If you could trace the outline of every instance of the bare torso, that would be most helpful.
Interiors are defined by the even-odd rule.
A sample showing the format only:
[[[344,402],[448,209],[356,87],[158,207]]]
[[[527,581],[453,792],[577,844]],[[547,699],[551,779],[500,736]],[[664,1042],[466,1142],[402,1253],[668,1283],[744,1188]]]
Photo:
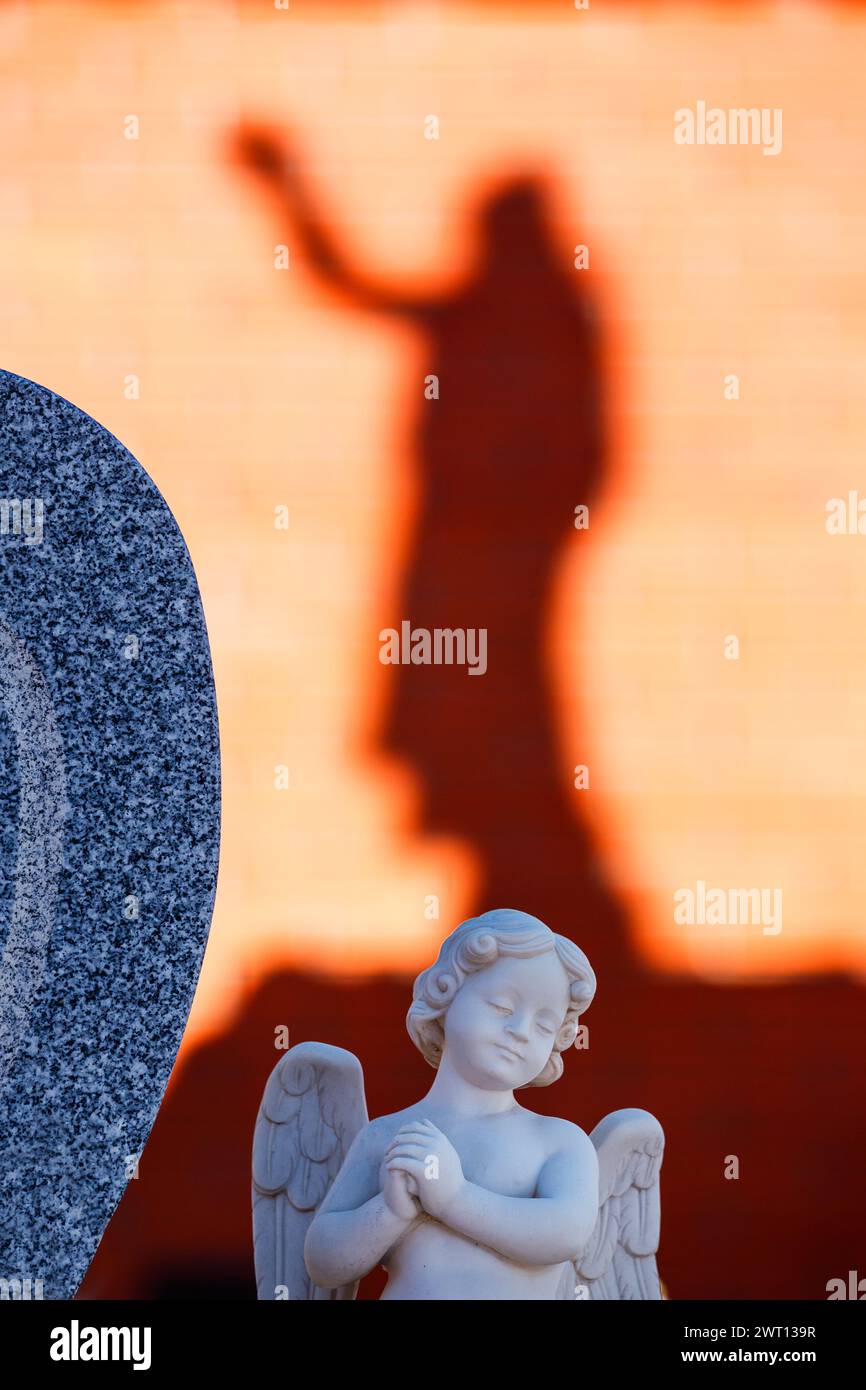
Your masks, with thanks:
[[[553,1300],[568,1266],[562,1264],[528,1267],[518,1265],[490,1248],[449,1229],[446,1225],[423,1212],[381,1260],[390,1277],[381,1299],[429,1300],[438,1299]],[[428,1101],[388,1117],[389,1125],[383,1132],[383,1151],[392,1136],[409,1120],[426,1114],[446,1135],[458,1153],[466,1180],[508,1197],[535,1197],[539,1173],[556,1145],[555,1122],[519,1107],[508,1114],[467,1119],[432,1110]],[[384,1182],[384,1163],[380,1168],[380,1183]]]

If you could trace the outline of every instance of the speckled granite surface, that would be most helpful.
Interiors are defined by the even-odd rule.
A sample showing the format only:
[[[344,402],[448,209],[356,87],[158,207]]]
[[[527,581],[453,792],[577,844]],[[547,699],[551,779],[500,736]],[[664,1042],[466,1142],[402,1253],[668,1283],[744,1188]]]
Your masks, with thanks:
[[[216,883],[220,796],[217,716],[208,642],[196,580],[186,547],[166,504],[141,467],[113,436],[67,402],[26,380],[0,372],[0,1141],[0,1280],[31,1280],[31,1295],[60,1300],[74,1294],[148,1137],[182,1037],[207,938]]]

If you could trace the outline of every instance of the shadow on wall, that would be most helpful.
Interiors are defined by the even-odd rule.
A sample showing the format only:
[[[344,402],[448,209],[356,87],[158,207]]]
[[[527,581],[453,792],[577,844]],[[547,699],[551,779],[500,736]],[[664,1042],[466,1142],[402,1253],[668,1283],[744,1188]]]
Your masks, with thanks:
[[[666,1132],[660,1272],[672,1298],[826,1298],[826,1281],[862,1264],[866,1215],[852,1197],[860,1189],[866,1128],[866,1080],[850,1059],[861,1056],[865,989],[832,976],[773,986],[719,986],[649,975],[632,952],[622,909],[599,876],[589,832],[576,816],[568,766],[557,748],[543,643],[553,579],[573,531],[574,507],[597,499],[605,480],[601,359],[591,293],[565,276],[546,227],[544,183],[524,174],[494,188],[480,208],[481,254],[467,283],[448,298],[417,298],[369,280],[350,266],[326,230],[289,146],[267,131],[247,129],[232,151],[264,187],[323,287],[351,310],[398,316],[425,336],[429,371],[440,379],[440,398],[421,409],[415,431],[419,505],[395,614],[381,614],[377,627],[486,629],[490,662],[484,678],[473,679],[458,665],[390,667],[389,705],[370,755],[399,757],[412,767],[423,789],[416,831],[456,835],[478,854],[483,878],[471,912],[513,906],[535,914],[585,949],[600,980],[589,1015],[590,1049],[567,1054],[565,1076],[551,1088],[522,1093],[521,1102],[592,1128],[609,1110],[638,1105],[658,1115]],[[274,1056],[274,1027],[288,1024],[292,1043],[314,1038],[348,1048],[363,1060],[371,1115],[397,1110],[424,1095],[431,1074],[404,1030],[412,983],[381,979],[348,985],[286,972],[271,976],[224,1035],[193,1053],[162,1108],[149,1145],[81,1289],[81,1297],[254,1297],[250,1210],[250,1151],[256,1111]],[[384,1274],[365,1279],[361,1297],[378,1297]],[[739,1180],[724,1178],[728,1156],[740,1159]]]

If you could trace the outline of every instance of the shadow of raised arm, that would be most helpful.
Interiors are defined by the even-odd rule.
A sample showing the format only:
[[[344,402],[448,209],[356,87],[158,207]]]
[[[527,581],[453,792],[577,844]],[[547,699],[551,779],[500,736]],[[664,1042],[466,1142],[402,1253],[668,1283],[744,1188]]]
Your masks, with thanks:
[[[230,150],[232,162],[239,168],[254,175],[276,204],[278,217],[292,232],[310,270],[325,288],[353,306],[371,312],[422,318],[434,308],[434,301],[423,295],[398,290],[360,272],[352,266],[329,229],[329,219],[321,214],[315,196],[301,169],[301,161],[291,140],[264,126],[243,123],[233,135]]]

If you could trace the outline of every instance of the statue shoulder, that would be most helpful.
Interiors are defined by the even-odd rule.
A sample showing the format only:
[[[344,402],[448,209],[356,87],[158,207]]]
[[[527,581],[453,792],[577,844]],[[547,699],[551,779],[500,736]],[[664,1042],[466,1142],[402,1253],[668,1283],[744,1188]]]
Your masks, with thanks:
[[[359,1132],[358,1139],[366,1152],[373,1153],[381,1153],[397,1131],[414,1116],[415,1112],[414,1106],[405,1110],[376,1117],[368,1121],[365,1127]]]
[[[598,1166],[597,1151],[589,1135],[578,1125],[564,1118],[552,1116],[538,1116],[544,1122],[542,1130],[550,1152],[566,1152],[587,1167],[597,1170]]]

